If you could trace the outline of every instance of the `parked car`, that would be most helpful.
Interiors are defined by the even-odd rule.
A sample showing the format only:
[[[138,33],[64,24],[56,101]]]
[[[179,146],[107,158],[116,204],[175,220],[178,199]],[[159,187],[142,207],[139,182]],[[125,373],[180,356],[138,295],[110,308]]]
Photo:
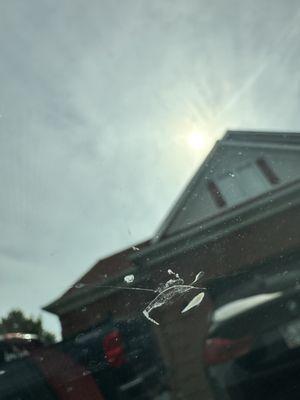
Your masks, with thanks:
[[[13,332],[0,335],[0,363],[4,362],[8,362],[28,356],[34,350],[43,346],[42,342],[36,334]]]
[[[204,358],[207,375],[216,399],[223,400],[298,399],[300,391],[300,290],[299,282],[300,276],[299,266],[288,270],[274,268],[235,277],[225,284],[229,290],[225,292],[221,290],[220,284],[216,285],[214,289],[217,301],[217,305],[213,312],[208,336],[205,343]],[[220,289],[219,296],[217,293],[217,285]]]
[[[152,399],[154,395],[162,392],[167,385],[167,381],[164,366],[160,356],[155,338],[149,326],[150,324],[142,318],[123,321],[116,321],[109,319],[101,325],[86,332],[82,333],[71,339],[61,344],[63,352],[67,352],[75,360],[85,367],[92,375],[99,386],[106,399],[148,398]]]
[[[149,399],[160,393],[165,388],[165,379],[164,368],[156,350],[156,345],[147,324],[143,320],[119,321],[107,320],[104,324],[89,331],[81,333],[75,337],[47,347],[37,346],[22,356],[8,360],[3,358],[0,364],[0,400],[11,400],[19,398],[23,400],[33,400],[38,398],[53,400],[78,400],[83,398],[94,400]]]

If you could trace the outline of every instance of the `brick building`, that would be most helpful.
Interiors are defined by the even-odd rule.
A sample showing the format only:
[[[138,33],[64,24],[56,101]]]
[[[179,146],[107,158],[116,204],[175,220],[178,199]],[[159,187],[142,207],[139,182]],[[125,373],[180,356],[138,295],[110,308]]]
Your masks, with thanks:
[[[210,395],[204,375],[202,361],[202,349],[209,321],[210,310],[213,300],[210,296],[210,289],[217,282],[256,268],[277,268],[284,263],[286,269],[299,260],[300,242],[299,228],[300,224],[300,134],[263,132],[235,132],[229,131],[216,145],[190,182],[158,231],[155,239],[140,246],[140,251],[128,250],[98,263],[86,276],[90,274],[88,281],[94,284],[104,270],[108,275],[111,283],[116,286],[121,282],[125,273],[133,270],[139,286],[155,287],[166,280],[168,268],[174,270],[188,282],[201,270],[205,272],[203,285],[209,288],[202,305],[183,316],[180,312],[180,302],[160,308],[157,314],[160,325],[151,327],[157,335],[164,358],[170,373],[173,398],[196,399],[200,398],[209,399]],[[126,318],[124,311],[125,298],[130,297],[131,306],[128,311],[133,315],[140,312],[147,299],[144,294],[131,292],[126,294],[118,289],[105,291],[88,287],[76,292],[75,287],[45,309],[58,314],[65,334],[73,332],[86,326],[85,317],[78,317],[78,307],[91,307],[91,313],[87,320],[99,312],[99,322],[106,312],[114,312],[117,318]],[[85,283],[84,278],[79,281]]]

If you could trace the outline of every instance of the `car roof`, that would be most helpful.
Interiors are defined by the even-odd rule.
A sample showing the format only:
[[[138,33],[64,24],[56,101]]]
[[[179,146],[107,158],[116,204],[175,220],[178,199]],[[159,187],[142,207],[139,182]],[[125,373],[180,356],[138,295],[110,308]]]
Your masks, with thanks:
[[[258,294],[243,298],[232,301],[226,304],[221,306],[215,310],[212,316],[212,320],[215,322],[222,322],[234,317],[247,311],[251,309],[273,300],[281,296],[283,292],[275,292],[271,293],[266,293]]]
[[[39,339],[38,335],[29,333],[20,333],[16,332],[18,333],[8,333],[1,335],[0,336],[0,341],[18,340],[29,341],[33,340],[37,340]]]

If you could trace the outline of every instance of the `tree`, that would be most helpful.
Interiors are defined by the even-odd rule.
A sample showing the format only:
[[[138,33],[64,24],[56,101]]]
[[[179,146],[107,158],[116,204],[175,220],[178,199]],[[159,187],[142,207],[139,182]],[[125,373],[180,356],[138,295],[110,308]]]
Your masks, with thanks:
[[[36,334],[44,342],[49,344],[55,342],[55,335],[45,330],[42,325],[42,321],[40,316],[35,319],[32,317],[26,317],[22,311],[18,309],[12,309],[6,317],[2,317],[0,321],[0,334],[11,333],[29,333]]]

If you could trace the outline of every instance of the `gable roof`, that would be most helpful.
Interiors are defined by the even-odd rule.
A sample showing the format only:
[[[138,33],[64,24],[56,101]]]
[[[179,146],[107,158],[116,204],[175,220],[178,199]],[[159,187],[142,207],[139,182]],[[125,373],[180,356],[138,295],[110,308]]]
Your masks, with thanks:
[[[271,145],[273,144],[300,145],[300,133],[293,132],[265,131],[240,131],[228,130],[221,141],[226,142],[230,142],[234,141],[243,143],[252,142],[256,144],[263,143]]]
[[[43,307],[43,310],[59,315],[80,307],[96,300],[103,296],[107,291],[105,285],[116,284],[116,280],[122,280],[123,276],[129,272],[133,267],[130,257],[136,250],[142,250],[149,245],[150,241],[145,241],[143,242],[100,260],[93,266],[65,292],[60,297],[49,304]]]
[[[216,142],[213,148],[183,191],[154,236],[153,243],[156,243],[165,237],[167,232],[181,211],[195,186],[201,177],[204,177],[208,171],[212,168],[216,156],[219,150],[226,147],[227,148],[247,148],[267,149],[281,148],[300,151],[300,133],[286,132],[256,131],[238,131],[230,130],[225,133],[224,137]],[[220,212],[212,217],[216,218],[218,214],[224,214],[224,210],[220,210]]]

